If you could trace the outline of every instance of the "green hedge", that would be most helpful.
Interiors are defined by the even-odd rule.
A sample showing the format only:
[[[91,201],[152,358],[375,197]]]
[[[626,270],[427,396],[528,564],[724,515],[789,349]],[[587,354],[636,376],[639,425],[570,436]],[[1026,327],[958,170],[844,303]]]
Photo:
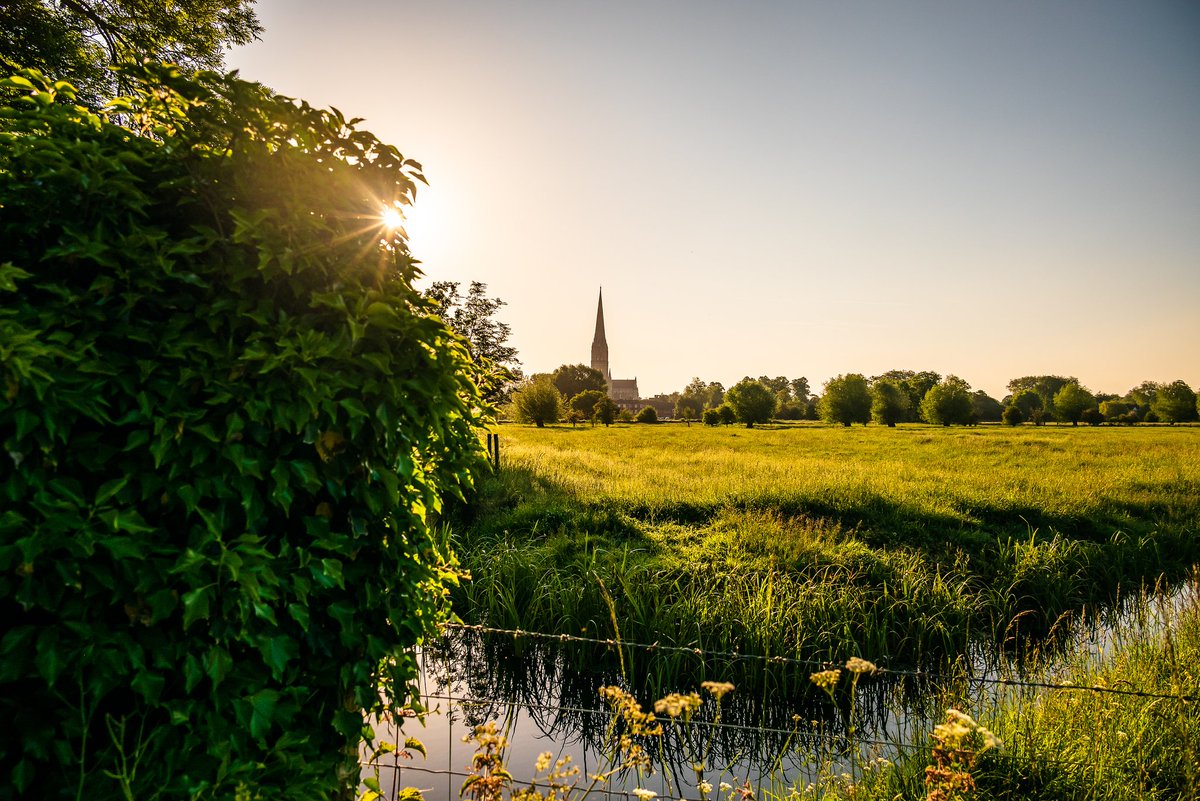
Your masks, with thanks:
[[[319,111],[228,75],[185,78],[172,68],[145,66],[124,70],[139,91],[101,118],[71,104],[71,89],[28,71],[5,84],[29,92],[21,106],[0,112],[0,719],[0,798],[323,798],[353,792],[364,713],[404,704],[415,668],[404,649],[425,636],[445,609],[445,587],[456,578],[426,523],[445,494],[461,494],[480,462],[478,391],[469,378],[467,350],[410,286],[418,273],[401,237],[381,227],[382,208],[411,201],[421,168],[335,112]]]

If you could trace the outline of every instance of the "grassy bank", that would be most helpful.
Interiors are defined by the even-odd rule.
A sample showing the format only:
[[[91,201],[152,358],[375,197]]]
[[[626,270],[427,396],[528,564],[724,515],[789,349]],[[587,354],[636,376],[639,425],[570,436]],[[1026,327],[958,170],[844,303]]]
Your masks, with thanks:
[[[853,653],[894,665],[962,651],[973,635],[1006,641],[1023,632],[1047,633],[1064,616],[1164,573],[1181,576],[1200,556],[1200,428],[834,428],[807,426],[773,430],[664,425],[603,428],[504,428],[501,473],[482,482],[477,499],[448,523],[456,551],[474,578],[455,596],[456,607],[465,620],[506,627],[611,635],[609,595],[625,639],[837,659]]]

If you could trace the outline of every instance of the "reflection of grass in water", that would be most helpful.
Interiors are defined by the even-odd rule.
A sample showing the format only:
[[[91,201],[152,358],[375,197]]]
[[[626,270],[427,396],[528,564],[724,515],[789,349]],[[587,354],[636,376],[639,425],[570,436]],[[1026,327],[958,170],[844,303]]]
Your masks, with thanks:
[[[485,482],[465,521],[453,524],[455,547],[474,578],[454,599],[462,617],[499,626],[570,632],[610,632],[599,581],[612,591],[626,639],[834,659],[850,653],[913,663],[932,655],[962,653],[974,634],[997,640],[1050,629],[1062,614],[1111,598],[1119,586],[1186,569],[1200,553],[1194,532],[1200,520],[1200,429],[825,429],[756,430],[663,426],[603,429],[503,429],[505,469]]]
[[[895,760],[848,761],[847,754],[862,753],[852,747],[828,747],[823,740],[784,742],[777,747],[809,750],[818,758],[818,774],[803,786],[787,786],[781,777],[769,787],[750,787],[750,797],[799,801],[813,798],[872,800],[903,798],[951,798],[973,786],[972,799],[1086,799],[1122,801],[1137,799],[1192,799],[1200,797],[1200,719],[1193,700],[1200,693],[1200,578],[1194,577],[1184,593],[1141,596],[1114,635],[1118,640],[1107,656],[1098,657],[1081,638],[1074,649],[1056,651],[1052,673],[1037,678],[1080,687],[1108,687],[1163,696],[1150,698],[1075,690],[1011,687],[986,695],[943,696],[937,703],[957,708],[925,718],[917,749],[903,749]],[[703,753],[704,770],[698,777],[702,797],[723,801],[744,798],[736,782],[714,789],[724,754],[717,746],[708,751],[692,742],[663,753],[687,766],[688,757]],[[849,702],[852,708],[871,698],[870,686],[853,702],[833,683],[866,674],[868,667],[852,658],[840,674],[821,676],[834,706]],[[467,655],[461,648],[482,648],[481,660],[506,659],[508,652],[467,636],[453,652],[457,660]],[[551,692],[561,676],[554,670],[541,673],[547,687],[526,689],[532,694]],[[525,646],[512,674],[520,674],[525,656],[536,662],[547,654]],[[722,718],[736,717],[735,693],[723,699]],[[1037,661],[1038,654],[1025,654],[1024,667]],[[999,736],[1001,744],[993,747],[989,729]],[[875,735],[865,726],[858,730],[868,737]],[[547,660],[561,665],[568,661],[557,657]]]

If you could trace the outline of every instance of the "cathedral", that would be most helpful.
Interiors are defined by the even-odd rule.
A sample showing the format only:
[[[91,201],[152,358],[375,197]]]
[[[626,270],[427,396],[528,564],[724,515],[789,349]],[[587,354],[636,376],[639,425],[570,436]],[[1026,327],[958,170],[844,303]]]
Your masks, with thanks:
[[[608,349],[605,334],[602,288],[601,287],[598,305],[594,338],[591,349],[591,367],[603,374],[607,383],[609,396],[619,408],[636,413],[642,406],[636,379],[612,379],[610,371]]]

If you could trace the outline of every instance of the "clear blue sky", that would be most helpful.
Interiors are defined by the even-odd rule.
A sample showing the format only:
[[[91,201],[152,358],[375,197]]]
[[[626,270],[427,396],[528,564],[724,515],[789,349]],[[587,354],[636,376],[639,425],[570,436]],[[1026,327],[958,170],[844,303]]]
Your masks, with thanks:
[[[411,246],[431,279],[485,282],[501,298],[527,373],[588,360],[598,285],[603,284],[613,376],[638,378],[643,395],[680,389],[693,375],[730,385],[745,375],[806,375],[815,389],[838,373],[914,369],[956,374],[999,398],[1013,376],[1048,373],[1075,375],[1090,389],[1121,393],[1145,379],[1200,384],[1200,4],[1192,2],[532,2],[426,2],[259,0],[263,40],[229,54],[228,64],[286,94],[338,108],[425,165],[429,181],[411,214]]]

